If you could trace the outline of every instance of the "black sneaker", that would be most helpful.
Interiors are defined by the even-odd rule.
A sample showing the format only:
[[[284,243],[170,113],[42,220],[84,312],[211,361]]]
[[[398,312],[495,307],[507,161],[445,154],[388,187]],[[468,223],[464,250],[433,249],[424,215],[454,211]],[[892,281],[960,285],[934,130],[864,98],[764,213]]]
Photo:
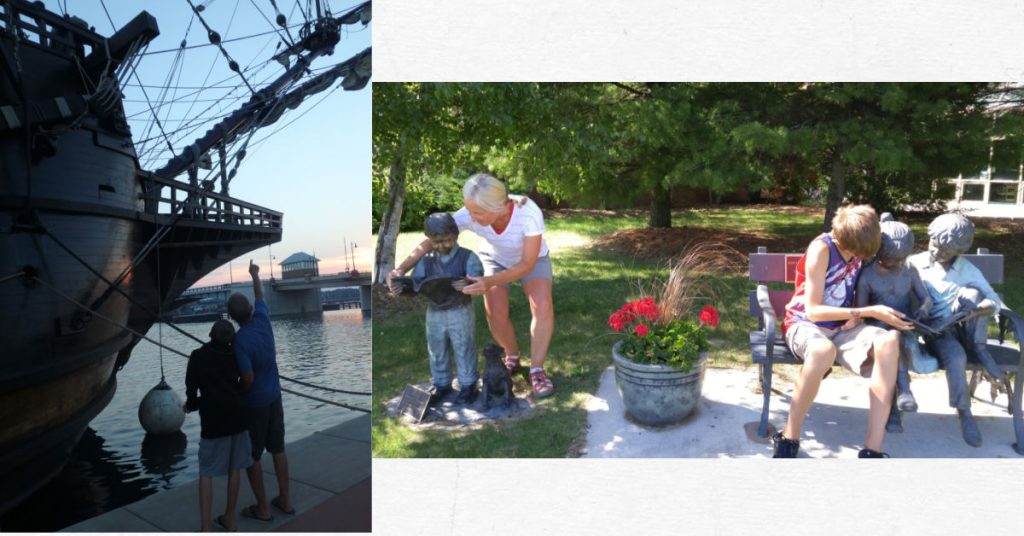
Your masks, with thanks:
[[[455,404],[470,404],[477,398],[477,388],[474,382],[472,385],[461,387],[455,400]]]
[[[884,452],[880,452],[866,448],[862,448],[858,454],[858,458],[890,458],[889,454]]]
[[[452,391],[452,387],[450,385],[442,387],[436,384],[432,384],[428,391],[430,394],[428,405],[434,406],[438,403],[447,395]]]
[[[799,440],[788,439],[783,436],[781,432],[777,432],[772,438],[774,445],[774,453],[773,458],[796,458],[799,451]]]

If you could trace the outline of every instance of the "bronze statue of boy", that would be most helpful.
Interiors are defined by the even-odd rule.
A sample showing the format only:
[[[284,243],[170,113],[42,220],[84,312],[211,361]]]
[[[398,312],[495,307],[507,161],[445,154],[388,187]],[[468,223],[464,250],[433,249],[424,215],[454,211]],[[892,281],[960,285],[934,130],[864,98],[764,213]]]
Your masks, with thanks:
[[[454,359],[460,387],[455,403],[468,404],[476,400],[478,372],[475,338],[475,313],[471,296],[461,292],[467,283],[466,276],[483,276],[483,266],[478,256],[473,252],[458,245],[459,230],[452,216],[447,213],[432,213],[426,219],[424,225],[425,234],[432,244],[432,251],[424,255],[415,266],[411,279],[412,289],[401,288],[405,282],[400,278],[392,278],[392,291],[413,290],[428,298],[426,318],[426,335],[432,382],[430,403],[437,403],[452,391],[451,365]]]
[[[963,320],[943,330],[936,336],[926,338],[927,350],[940,358],[946,371],[950,406],[957,409],[963,438],[969,445],[977,447],[982,444],[981,434],[971,414],[966,372],[967,359],[969,355],[981,364],[994,381],[1000,380],[1003,374],[986,347],[988,319],[1001,307],[1000,298],[988,283],[979,269],[961,256],[970,248],[973,240],[974,226],[966,217],[956,214],[942,214],[932,221],[928,228],[930,240],[928,251],[911,256],[909,261],[917,270],[932,300],[932,305],[928,312],[928,324],[948,324],[950,320],[958,318]]]
[[[920,318],[931,306],[929,295],[916,270],[907,264],[907,259],[913,251],[914,239],[912,232],[906,224],[895,221],[890,213],[884,213],[881,217],[881,245],[872,263],[863,270],[859,278],[856,293],[856,306],[861,307],[878,304],[887,305],[911,318],[914,308],[918,311],[915,317]],[[919,373],[929,373],[939,369],[936,358],[922,353],[917,333],[913,331],[900,332],[901,353],[897,376],[897,395],[886,428],[887,432],[902,432],[901,411],[914,412],[919,408],[910,387],[909,369]],[[886,329],[890,326],[876,320],[867,320],[868,323]]]

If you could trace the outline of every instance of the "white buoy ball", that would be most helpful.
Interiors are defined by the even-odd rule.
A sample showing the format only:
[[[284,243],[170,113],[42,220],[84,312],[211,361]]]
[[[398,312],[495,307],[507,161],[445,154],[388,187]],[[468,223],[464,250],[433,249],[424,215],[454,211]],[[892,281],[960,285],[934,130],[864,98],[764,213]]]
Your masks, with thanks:
[[[182,400],[174,390],[162,379],[159,384],[150,390],[141,401],[138,414],[140,422],[147,433],[158,435],[173,433],[180,431],[185,419]]]

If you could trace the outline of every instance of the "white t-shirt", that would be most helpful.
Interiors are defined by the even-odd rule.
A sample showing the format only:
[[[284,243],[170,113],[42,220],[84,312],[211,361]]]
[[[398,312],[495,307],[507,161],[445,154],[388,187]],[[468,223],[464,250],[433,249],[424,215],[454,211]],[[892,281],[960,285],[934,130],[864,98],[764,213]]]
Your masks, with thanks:
[[[467,209],[463,207],[456,212],[453,217],[460,231],[469,230],[482,237],[487,242],[480,252],[490,256],[498,263],[507,268],[519,263],[522,258],[524,237],[541,235],[546,231],[541,210],[533,201],[527,198],[525,204],[521,206],[513,202],[513,212],[507,227],[499,234],[490,226],[481,226],[473,221]],[[538,257],[548,256],[549,251],[547,246],[542,237]]]

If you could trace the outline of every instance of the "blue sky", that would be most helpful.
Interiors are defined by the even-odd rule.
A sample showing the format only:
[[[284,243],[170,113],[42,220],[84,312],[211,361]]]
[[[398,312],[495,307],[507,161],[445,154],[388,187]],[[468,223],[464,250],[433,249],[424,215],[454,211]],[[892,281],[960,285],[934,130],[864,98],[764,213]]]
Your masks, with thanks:
[[[272,252],[275,274],[281,274],[276,264],[294,252],[305,251],[322,259],[321,271],[332,272],[346,269],[344,239],[355,245],[356,268],[368,272],[372,257],[370,220],[371,187],[371,85],[357,91],[336,90],[327,97],[332,88],[310,97],[296,110],[289,110],[276,123],[257,132],[229,190],[234,197],[285,213],[283,241],[235,260],[232,264],[234,280],[245,278],[248,259],[252,257],[266,275]],[[247,89],[230,90],[242,80],[230,70],[216,46],[204,46],[185,50],[170,85],[182,88],[164,95],[163,101],[176,100],[175,104],[157,109],[166,132],[174,131],[182,125],[181,119],[222,115],[242,104],[250,94]],[[136,72],[151,102],[157,102],[184,38],[188,47],[208,44],[207,34],[186,0],[106,0],[106,8],[118,29],[144,9],[157,18],[161,33],[150,45]],[[251,85],[268,80],[285,71],[277,62],[258,67],[272,56],[280,40],[275,33],[227,43],[231,39],[273,31],[275,14],[269,0],[193,0],[194,5],[206,4],[202,16],[224,41],[224,49],[242,66]],[[156,127],[147,133],[152,117],[143,90],[132,75],[123,81],[126,110],[138,149],[167,147]],[[315,70],[344,61],[371,45],[371,25],[343,25],[342,38],[333,55],[318,58],[311,67]],[[99,0],[75,0],[66,2],[67,13],[84,19],[100,33],[109,36],[114,30]],[[302,23],[306,0],[280,0],[276,1],[291,26]],[[206,132],[212,121],[179,139],[172,138],[172,145],[178,151]],[[230,278],[227,264],[200,281],[200,285],[227,282]],[[360,4],[356,1],[327,1],[335,17]],[[159,168],[167,157],[153,152],[140,158],[146,169]],[[65,8],[64,2],[46,0],[47,8],[59,13]],[[246,98],[226,108],[228,96]],[[194,94],[197,87],[221,86]],[[256,146],[257,142],[280,128],[275,134]],[[139,143],[146,138],[155,138],[147,144]],[[299,27],[290,29],[295,38]]]

